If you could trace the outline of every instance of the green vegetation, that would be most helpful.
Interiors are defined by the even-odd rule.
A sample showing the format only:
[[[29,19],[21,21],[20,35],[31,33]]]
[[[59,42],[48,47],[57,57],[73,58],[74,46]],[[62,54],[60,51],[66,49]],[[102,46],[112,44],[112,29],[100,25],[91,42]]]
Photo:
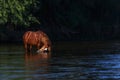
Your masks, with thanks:
[[[19,26],[17,25],[22,26],[31,26],[29,25],[35,22],[36,23],[40,23],[36,16],[34,16],[35,10],[36,12],[39,8],[38,6],[39,2],[36,0],[0,0],[0,24],[4,24],[2,25],[6,24],[8,26]]]

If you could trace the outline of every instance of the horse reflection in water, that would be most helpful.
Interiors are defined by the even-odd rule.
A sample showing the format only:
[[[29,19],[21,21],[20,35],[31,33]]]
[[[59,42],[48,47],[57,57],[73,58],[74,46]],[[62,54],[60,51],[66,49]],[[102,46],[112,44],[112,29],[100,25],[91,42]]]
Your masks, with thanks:
[[[43,80],[47,80],[46,77],[42,76],[43,75],[48,74],[49,73],[50,63],[49,65],[49,60],[51,56],[50,57],[50,53],[44,53],[36,54],[26,53],[25,55],[25,59],[26,73],[28,75],[35,75],[33,76],[37,75],[37,77],[34,77],[30,76],[30,78],[32,78],[34,80],[40,80],[38,79]]]
[[[50,52],[51,50],[51,42],[48,36],[47,37],[47,33],[46,35],[43,31],[38,30],[40,31],[32,32],[34,31],[29,31],[25,32],[25,34],[23,36],[24,46],[27,54],[28,50],[30,53],[32,49],[32,46],[36,46],[38,50],[37,51],[38,53],[45,52]]]

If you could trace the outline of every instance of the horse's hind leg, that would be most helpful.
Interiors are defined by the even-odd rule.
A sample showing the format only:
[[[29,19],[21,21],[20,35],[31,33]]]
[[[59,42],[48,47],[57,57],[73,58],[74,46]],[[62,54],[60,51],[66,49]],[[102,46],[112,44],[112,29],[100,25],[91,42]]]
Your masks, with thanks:
[[[32,50],[32,45],[30,45],[30,53]]]
[[[24,48],[25,46],[25,50],[27,54],[28,49],[27,44],[25,44]]]

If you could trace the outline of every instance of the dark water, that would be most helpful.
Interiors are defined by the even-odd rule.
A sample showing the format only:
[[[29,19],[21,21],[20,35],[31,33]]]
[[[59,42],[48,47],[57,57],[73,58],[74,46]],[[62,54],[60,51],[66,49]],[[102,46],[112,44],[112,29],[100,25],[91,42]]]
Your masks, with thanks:
[[[75,49],[72,48],[70,49],[63,47],[66,49],[61,49],[61,50],[56,48],[56,50],[54,50],[51,54],[53,55],[50,57],[45,56],[48,54],[43,54],[41,57],[41,54],[37,54],[29,55],[30,54],[24,55],[24,51],[22,46],[20,45],[1,45],[0,50],[0,80],[120,80],[120,43],[118,42],[111,42],[107,43],[99,42],[101,43],[82,43],[79,48]],[[62,45],[61,48],[63,48]],[[85,46],[86,44],[86,48]]]

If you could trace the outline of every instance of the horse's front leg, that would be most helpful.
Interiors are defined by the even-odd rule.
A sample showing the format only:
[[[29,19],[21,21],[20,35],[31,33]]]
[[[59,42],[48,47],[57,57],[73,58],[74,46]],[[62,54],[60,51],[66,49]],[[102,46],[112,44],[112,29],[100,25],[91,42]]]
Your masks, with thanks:
[[[37,46],[37,53],[42,52],[38,49],[40,49],[40,42]]]
[[[40,42],[37,46],[38,51],[40,48]]]

